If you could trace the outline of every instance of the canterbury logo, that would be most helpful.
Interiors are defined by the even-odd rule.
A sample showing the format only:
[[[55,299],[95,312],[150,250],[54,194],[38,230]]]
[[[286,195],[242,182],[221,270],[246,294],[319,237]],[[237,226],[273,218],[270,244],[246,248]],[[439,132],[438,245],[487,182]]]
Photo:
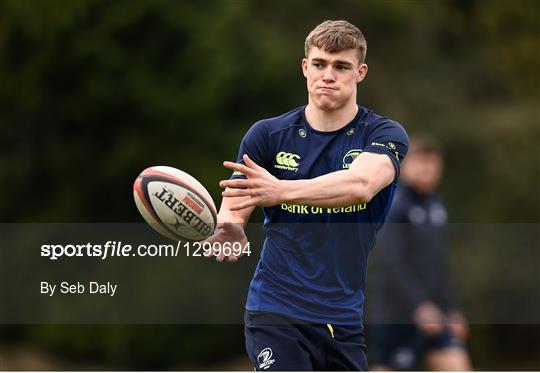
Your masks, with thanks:
[[[298,168],[299,164],[296,160],[300,160],[300,156],[296,154],[293,153],[283,152],[284,151],[280,152],[276,155],[276,160],[277,164],[273,166],[276,168],[292,171],[298,171]]]

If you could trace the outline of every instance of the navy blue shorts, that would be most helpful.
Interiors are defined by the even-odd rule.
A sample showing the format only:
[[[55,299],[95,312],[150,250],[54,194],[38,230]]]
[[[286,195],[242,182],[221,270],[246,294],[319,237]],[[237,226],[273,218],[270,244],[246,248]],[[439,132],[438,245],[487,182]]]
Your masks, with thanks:
[[[363,327],[359,325],[350,326],[323,324],[311,324],[282,315],[271,313],[246,311],[244,316],[245,328],[246,348],[249,358],[257,371],[273,370],[278,371],[309,371],[324,370],[343,371],[347,370],[364,371],[368,370],[366,355],[366,348]]]
[[[420,370],[425,354],[433,350],[458,347],[464,347],[462,342],[454,338],[447,327],[440,333],[432,335],[424,335],[414,324],[377,324],[368,328],[371,348],[373,352],[372,363],[389,367],[394,370]]]

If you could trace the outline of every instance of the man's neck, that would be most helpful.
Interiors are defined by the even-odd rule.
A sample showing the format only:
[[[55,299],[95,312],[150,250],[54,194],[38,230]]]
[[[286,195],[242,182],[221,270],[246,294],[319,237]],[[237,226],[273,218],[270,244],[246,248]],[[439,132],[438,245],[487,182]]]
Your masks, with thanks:
[[[329,111],[321,110],[311,103],[308,104],[305,109],[305,116],[310,126],[316,130],[326,132],[337,130],[345,126],[354,119],[359,109],[357,104],[353,102],[337,110]]]

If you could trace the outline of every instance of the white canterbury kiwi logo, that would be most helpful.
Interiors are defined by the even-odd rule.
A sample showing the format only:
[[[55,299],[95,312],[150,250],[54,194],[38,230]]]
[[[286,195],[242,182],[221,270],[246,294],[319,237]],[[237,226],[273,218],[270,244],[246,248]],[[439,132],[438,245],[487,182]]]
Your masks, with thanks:
[[[271,359],[273,354],[272,349],[267,347],[261,351],[257,357],[257,360],[259,364],[259,369],[263,369],[264,370],[269,368],[275,361],[275,359]]]
[[[277,164],[273,167],[281,169],[298,172],[299,163],[296,161],[301,159],[299,155],[282,151],[276,155],[276,160]]]

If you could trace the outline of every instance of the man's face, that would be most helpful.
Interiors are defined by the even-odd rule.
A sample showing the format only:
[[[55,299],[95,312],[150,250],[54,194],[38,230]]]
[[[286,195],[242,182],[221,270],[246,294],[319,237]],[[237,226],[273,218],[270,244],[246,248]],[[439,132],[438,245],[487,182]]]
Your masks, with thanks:
[[[434,192],[438,186],[442,175],[443,163],[441,156],[434,153],[432,154],[412,154],[406,157],[403,163],[402,170],[402,174],[406,181],[418,192],[422,194],[429,194]]]
[[[362,81],[367,73],[367,64],[360,63],[356,50],[349,49],[334,53],[328,53],[316,47],[312,47],[308,53],[308,57],[302,60],[302,65],[303,73],[307,80],[307,87],[311,103],[321,110],[330,111],[338,109],[344,106],[352,100],[356,103],[356,87],[358,82]]]

